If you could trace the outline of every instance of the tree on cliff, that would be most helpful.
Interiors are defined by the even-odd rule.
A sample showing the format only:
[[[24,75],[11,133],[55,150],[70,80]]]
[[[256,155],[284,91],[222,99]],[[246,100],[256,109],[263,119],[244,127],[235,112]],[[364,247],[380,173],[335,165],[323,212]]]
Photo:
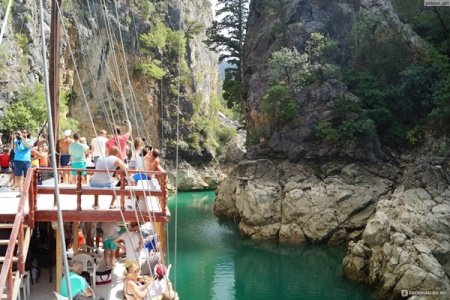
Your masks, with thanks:
[[[219,62],[226,61],[234,67],[225,69],[225,78],[223,86],[224,90],[223,96],[230,108],[235,104],[240,103],[243,91],[242,76],[243,62],[242,58],[243,52],[243,46],[246,28],[246,23],[248,15],[248,0],[219,0],[217,5],[216,16],[219,19],[214,21],[212,26],[207,29],[207,34],[208,38],[205,42],[211,49],[220,52]]]

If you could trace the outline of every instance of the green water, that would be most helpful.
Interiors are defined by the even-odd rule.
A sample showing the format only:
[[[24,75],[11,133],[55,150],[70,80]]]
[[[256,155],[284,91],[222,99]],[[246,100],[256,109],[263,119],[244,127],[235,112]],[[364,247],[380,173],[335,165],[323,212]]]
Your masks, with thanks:
[[[215,192],[199,192],[197,193],[180,193],[176,202],[173,198],[168,202],[173,217],[169,227],[170,240],[169,245],[169,259],[173,267],[170,275],[181,300],[202,300],[215,299],[219,300],[252,299],[376,299],[374,293],[367,287],[351,282],[342,276],[341,263],[346,253],[346,247],[313,246],[309,245],[295,246],[280,245],[273,243],[256,243],[240,237],[235,223],[231,221],[222,221],[213,215]],[[177,248],[175,257],[175,225],[177,229]]]

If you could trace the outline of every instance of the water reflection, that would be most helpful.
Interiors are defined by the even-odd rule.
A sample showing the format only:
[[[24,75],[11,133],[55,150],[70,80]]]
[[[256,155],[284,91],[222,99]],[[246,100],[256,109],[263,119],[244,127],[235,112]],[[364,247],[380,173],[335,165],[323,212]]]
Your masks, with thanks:
[[[177,202],[178,217],[176,223],[174,213],[175,200],[169,202],[173,218],[170,226],[170,256],[173,261],[175,252],[173,248],[175,235],[174,224],[177,223],[177,262],[175,271],[176,275],[176,287],[181,299],[213,299],[222,300],[245,299],[376,299],[371,291],[365,287],[346,280],[342,275],[341,263],[346,251],[346,247],[337,247],[302,245],[280,245],[276,243],[257,243],[240,237],[235,223],[231,220],[218,220],[212,213],[214,195],[212,191],[204,193],[180,193]]]

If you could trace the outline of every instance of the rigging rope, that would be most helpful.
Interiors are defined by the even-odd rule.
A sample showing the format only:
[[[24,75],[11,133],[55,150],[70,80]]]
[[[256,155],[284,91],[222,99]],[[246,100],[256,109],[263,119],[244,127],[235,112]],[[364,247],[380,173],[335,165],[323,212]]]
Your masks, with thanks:
[[[53,166],[53,173],[55,188],[55,197],[57,206],[58,224],[58,228],[63,228],[63,220],[60,202],[59,187],[59,176],[56,167],[56,151],[55,147],[53,121],[49,116],[48,129],[49,127],[49,138],[51,154],[51,159]],[[45,87],[47,109],[50,117],[52,114],[52,107],[50,99],[49,83],[48,74],[46,47],[45,39],[44,22],[44,12],[42,0],[39,0],[40,10],[40,23],[41,31],[42,53],[43,65],[44,79],[44,83]],[[65,243],[62,243],[62,247],[64,264],[65,274],[69,274],[66,246]],[[66,276],[66,280],[69,299],[72,299],[72,296],[70,284],[70,280],[68,276]],[[65,241],[65,235],[64,230],[59,230],[60,234],[61,241]]]
[[[118,90],[122,101],[123,108],[128,120],[128,105],[124,93],[119,70],[119,65],[116,58],[116,53],[114,47],[114,40],[110,21],[106,13],[107,9],[104,1],[102,1],[102,11],[104,15],[108,39],[111,46],[113,61],[114,71],[108,70]],[[95,134],[97,136],[97,132],[84,90],[83,86],[74,57],[74,55],[69,42],[67,42],[77,79],[80,84],[81,93],[86,107],[89,118]],[[179,108],[180,98],[181,56],[182,34],[181,36],[182,14],[181,0],[180,2],[180,32],[179,41],[180,45],[178,51],[179,60],[178,65],[178,94],[177,117],[177,146],[179,141],[179,116],[180,112]],[[114,100],[114,93],[112,93],[112,100],[107,101],[109,105],[109,111],[102,99],[101,104],[107,117],[111,119],[115,128],[117,123],[114,114],[114,110],[111,103],[116,104]],[[139,110],[139,105],[135,106],[134,103],[136,100],[129,77],[128,70],[126,70],[126,75],[130,90],[131,107],[130,110],[131,115],[137,119],[135,110],[136,106]],[[175,261],[174,265],[175,269],[175,282],[174,286],[176,287],[176,273],[177,219],[177,203],[176,203],[175,218]],[[119,25],[120,42],[123,53],[122,62],[126,67],[125,52],[120,27]],[[152,208],[150,212],[147,204],[147,212],[152,223],[156,222],[155,210]],[[176,192],[178,192],[178,146],[176,152]],[[143,217],[142,213],[139,209],[140,219],[137,211],[139,207],[135,205],[135,214],[137,222]],[[105,61],[104,65],[109,69],[109,66],[106,61],[106,54],[101,57]],[[67,31],[63,23],[65,38],[69,41]],[[125,218],[121,209],[120,211],[123,222],[125,222]],[[149,187],[148,187],[148,197],[152,197]],[[108,86],[106,80],[106,76],[104,76],[105,86]],[[156,244],[157,248],[161,246],[157,240]],[[135,128],[141,129],[138,123]],[[105,88],[106,91],[109,95],[109,89]],[[91,12],[88,0],[89,13]],[[127,178],[130,175],[125,171]],[[116,17],[118,18],[117,8],[116,10]],[[59,6],[58,11],[62,16]],[[101,49],[99,49],[100,54],[102,55]],[[116,112],[119,112],[116,105]],[[134,201],[136,196],[132,196]],[[161,88],[161,96],[162,94],[162,86]],[[177,193],[176,195],[176,202],[177,202]],[[144,195],[145,200],[147,195]],[[167,242],[170,240],[167,237]],[[93,75],[91,70],[91,75]]]
[[[6,29],[6,25],[8,20],[9,13],[12,5],[12,1],[14,0],[9,0],[7,8],[5,13],[4,18],[3,24],[0,33],[0,46],[2,43],[2,41],[4,33]]]

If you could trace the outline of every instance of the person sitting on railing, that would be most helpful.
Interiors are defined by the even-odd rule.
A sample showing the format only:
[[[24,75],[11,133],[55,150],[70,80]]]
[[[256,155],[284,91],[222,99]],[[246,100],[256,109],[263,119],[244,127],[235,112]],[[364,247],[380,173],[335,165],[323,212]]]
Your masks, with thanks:
[[[158,171],[159,169],[160,161],[158,157],[160,153],[158,149],[153,149],[152,151],[148,152],[146,156],[143,158],[144,164],[144,170],[147,171]],[[151,179],[148,175],[141,173],[137,173],[132,176],[132,181],[134,185],[140,180],[151,180]]]
[[[99,157],[96,164],[95,169],[97,170],[101,169],[109,171],[107,172],[95,172],[95,173],[90,181],[90,185],[93,187],[101,187],[110,188],[114,186],[114,182],[113,182],[111,177],[115,170],[118,169],[125,171],[126,167],[123,161],[118,157],[119,153],[119,150],[117,146],[112,146],[109,150],[108,155],[104,157]],[[98,195],[95,195],[95,199],[93,207],[94,209],[99,208],[98,199]],[[117,197],[113,196],[110,204],[110,208],[116,208],[115,203],[116,198]]]
[[[80,276],[83,271],[83,263],[79,261],[74,261],[70,270],[69,275],[70,287],[73,300],[95,299],[93,291],[87,283],[84,277]],[[60,287],[60,294],[63,296],[68,297],[68,291],[66,279],[66,275],[62,279]]]

